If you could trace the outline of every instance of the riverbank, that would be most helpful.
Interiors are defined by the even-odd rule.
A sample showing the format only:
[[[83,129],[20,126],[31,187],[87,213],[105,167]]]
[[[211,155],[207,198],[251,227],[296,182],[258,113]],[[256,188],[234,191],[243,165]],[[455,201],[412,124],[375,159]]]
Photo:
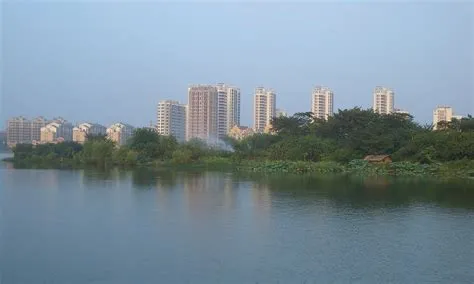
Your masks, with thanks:
[[[373,164],[363,160],[353,160],[346,164],[329,161],[314,162],[296,161],[243,160],[238,160],[222,157],[206,157],[195,161],[184,163],[179,163],[171,161],[157,161],[119,167],[129,169],[144,168],[160,170],[214,170],[271,174],[324,175],[350,175],[368,177],[384,176],[397,177],[432,177],[442,179],[474,179],[474,160],[463,160],[441,163],[422,164],[404,161],[385,164]],[[68,168],[79,169],[87,167],[90,168],[90,165],[81,164],[72,159],[39,159],[19,160],[9,156],[2,161],[13,163],[16,168]],[[107,167],[113,167],[118,165],[111,164]]]
[[[422,164],[410,162],[395,162],[388,164],[372,164],[362,160],[353,160],[347,164],[343,164],[334,162],[303,162],[281,161],[245,162],[237,167],[239,170],[244,171],[267,173],[281,173],[304,174],[346,174],[360,176],[379,176],[422,177],[433,177],[445,179],[457,178],[468,179],[474,179],[474,160],[464,160],[442,163]]]

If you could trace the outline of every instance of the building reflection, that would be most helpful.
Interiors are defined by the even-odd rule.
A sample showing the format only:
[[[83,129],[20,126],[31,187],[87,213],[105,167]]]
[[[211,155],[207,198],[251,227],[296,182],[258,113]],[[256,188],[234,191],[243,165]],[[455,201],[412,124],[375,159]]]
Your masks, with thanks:
[[[265,183],[261,183],[255,182],[252,185],[252,198],[253,208],[256,214],[258,215],[265,214],[269,214],[271,209],[272,204],[271,195],[271,191],[269,185]]]
[[[81,187],[86,189],[103,188],[116,188],[120,186],[126,180],[130,177],[130,173],[126,171],[115,168],[96,168],[86,168],[80,171],[81,181]]]
[[[269,214],[271,207],[271,192],[268,184],[240,180],[229,173],[198,172],[196,173],[188,173],[184,176],[183,187],[183,198],[190,213],[198,213],[202,211],[209,211],[209,208],[216,210],[220,214],[234,214],[237,212],[253,212],[249,215],[265,215]]]

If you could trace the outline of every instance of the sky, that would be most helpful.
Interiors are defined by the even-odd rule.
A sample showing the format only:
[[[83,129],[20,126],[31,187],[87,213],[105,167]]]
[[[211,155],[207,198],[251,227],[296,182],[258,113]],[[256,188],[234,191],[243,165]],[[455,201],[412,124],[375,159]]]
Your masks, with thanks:
[[[222,82],[238,86],[241,90],[241,125],[253,125],[253,88],[260,86],[274,89],[277,95],[277,107],[292,113],[311,110],[311,89],[318,84],[333,89],[335,110],[356,107],[371,108],[373,88],[378,85],[392,88],[395,93],[395,106],[410,111],[420,123],[431,123],[433,109],[438,105],[451,105],[457,115],[474,114],[474,2],[358,2],[243,2],[134,2],[25,2],[3,1],[1,5],[1,107],[0,128],[10,116],[34,117],[40,115],[50,118],[61,116],[74,123],[86,121],[110,124],[119,120],[137,126],[145,126],[156,121],[156,105],[160,100],[173,99],[187,103],[187,89],[190,84],[212,84]]]

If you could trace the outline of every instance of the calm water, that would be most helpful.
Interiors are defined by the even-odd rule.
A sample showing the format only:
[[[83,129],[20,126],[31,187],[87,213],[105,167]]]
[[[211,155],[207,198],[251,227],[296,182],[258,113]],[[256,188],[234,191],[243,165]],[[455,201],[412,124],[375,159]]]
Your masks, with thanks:
[[[429,182],[394,182],[382,180],[317,179],[312,178],[245,176],[211,172],[152,172],[146,171],[120,172],[37,170],[16,170],[4,166],[0,171],[0,227],[0,283],[300,283],[474,283],[474,188],[467,184],[437,184]]]

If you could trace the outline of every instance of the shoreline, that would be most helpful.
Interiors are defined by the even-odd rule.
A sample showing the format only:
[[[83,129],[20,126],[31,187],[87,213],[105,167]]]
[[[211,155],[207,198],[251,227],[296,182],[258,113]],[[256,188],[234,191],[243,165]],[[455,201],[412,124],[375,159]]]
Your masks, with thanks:
[[[138,164],[131,166],[124,166],[113,164],[102,166],[88,165],[80,163],[76,163],[72,160],[43,160],[34,162],[26,160],[18,160],[13,157],[8,157],[0,160],[5,163],[13,163],[16,168],[27,169],[78,169],[95,168],[99,169],[110,168],[121,168],[129,170],[141,169],[156,170],[210,170],[270,174],[299,175],[317,175],[321,176],[338,175],[344,175],[368,177],[402,177],[448,179],[459,179],[474,180],[474,160],[463,160],[441,163],[423,164],[403,161],[384,164],[375,164],[367,162],[363,160],[354,160],[346,164],[329,161],[314,162],[296,161],[245,160],[236,161],[226,158],[216,158],[204,159],[185,164],[168,161],[157,161],[144,164]]]

